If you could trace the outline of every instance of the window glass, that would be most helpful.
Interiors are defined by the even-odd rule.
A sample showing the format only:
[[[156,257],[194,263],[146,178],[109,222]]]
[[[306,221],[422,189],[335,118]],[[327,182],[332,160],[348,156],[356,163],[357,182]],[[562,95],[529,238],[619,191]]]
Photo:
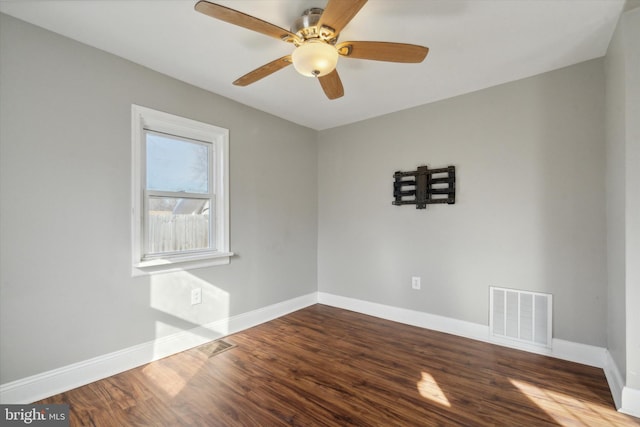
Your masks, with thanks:
[[[147,205],[147,255],[204,249],[210,248],[210,203],[209,199],[198,199],[163,197],[149,197]]]
[[[210,144],[198,142],[163,134],[146,131],[146,164],[147,168],[146,179],[146,190],[195,193],[206,194],[209,190],[209,154]]]

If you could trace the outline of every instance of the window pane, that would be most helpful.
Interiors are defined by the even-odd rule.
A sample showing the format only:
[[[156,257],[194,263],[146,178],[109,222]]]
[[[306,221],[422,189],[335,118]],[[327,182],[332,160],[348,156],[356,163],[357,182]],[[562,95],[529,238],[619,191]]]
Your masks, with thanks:
[[[206,199],[174,198],[167,197],[149,197],[147,201],[147,255],[161,253],[205,249],[210,249],[210,201]]]
[[[186,140],[166,135],[146,131],[146,176],[146,188],[150,190],[197,193],[206,194],[209,190],[208,176],[209,164],[209,154],[210,144]]]

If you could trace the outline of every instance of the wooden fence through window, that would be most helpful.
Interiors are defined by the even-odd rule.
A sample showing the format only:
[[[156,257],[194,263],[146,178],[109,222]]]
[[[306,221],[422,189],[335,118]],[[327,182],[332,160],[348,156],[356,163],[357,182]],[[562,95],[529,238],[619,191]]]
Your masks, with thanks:
[[[156,213],[152,212],[148,216],[148,244],[147,253],[152,254],[157,253],[172,252],[201,249],[205,249],[209,247],[209,215],[179,214]]]

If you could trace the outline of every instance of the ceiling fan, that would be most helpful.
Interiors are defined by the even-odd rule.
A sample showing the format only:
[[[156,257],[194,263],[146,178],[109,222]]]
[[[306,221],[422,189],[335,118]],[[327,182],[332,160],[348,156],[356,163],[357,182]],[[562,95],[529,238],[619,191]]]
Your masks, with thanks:
[[[296,47],[292,54],[281,57],[260,67],[237,79],[233,84],[239,86],[247,86],[292,64],[303,75],[317,78],[328,99],[335,99],[344,96],[343,85],[336,69],[336,65],[339,57],[406,63],[418,63],[423,61],[429,51],[427,47],[412,44],[371,41],[356,41],[338,42],[339,34],[365,4],[368,0],[329,0],[325,8],[311,8],[304,11],[301,17],[297,19],[289,31],[268,22],[224,6],[201,0],[194,5],[197,11],[214,18],[264,34],[292,44]]]

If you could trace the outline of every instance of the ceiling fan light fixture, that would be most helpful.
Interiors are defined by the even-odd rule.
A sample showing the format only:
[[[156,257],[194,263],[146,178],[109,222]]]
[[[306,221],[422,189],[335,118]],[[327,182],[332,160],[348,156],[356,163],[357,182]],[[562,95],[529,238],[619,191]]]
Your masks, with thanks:
[[[309,40],[297,47],[292,54],[292,61],[295,68],[300,74],[310,77],[321,77],[330,73],[336,68],[339,55],[335,47],[321,40]]]

